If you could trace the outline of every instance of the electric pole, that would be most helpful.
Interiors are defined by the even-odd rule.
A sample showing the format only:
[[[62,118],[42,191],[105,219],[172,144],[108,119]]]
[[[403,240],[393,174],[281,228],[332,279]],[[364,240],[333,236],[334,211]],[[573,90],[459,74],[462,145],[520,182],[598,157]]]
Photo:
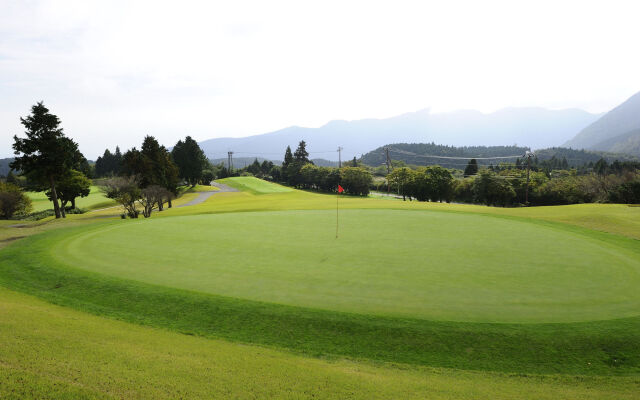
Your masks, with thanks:
[[[535,154],[529,151],[528,151],[525,153],[525,157],[527,157],[527,175],[526,180],[525,201],[525,205],[528,206],[529,204],[528,197],[529,189],[530,175],[531,159],[534,155]]]
[[[341,168],[341,151],[343,148],[339,146],[337,150],[339,157],[339,168]]]
[[[390,192],[390,189],[388,176],[390,173],[391,168],[392,170],[391,160],[389,154],[389,148],[387,147],[384,148],[386,157],[387,175],[387,186],[388,196]]]

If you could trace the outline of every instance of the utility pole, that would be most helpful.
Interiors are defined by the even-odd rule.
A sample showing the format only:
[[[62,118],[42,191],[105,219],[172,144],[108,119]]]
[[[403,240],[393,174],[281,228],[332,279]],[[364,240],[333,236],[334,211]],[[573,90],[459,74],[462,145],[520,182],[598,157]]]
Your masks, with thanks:
[[[341,152],[343,149],[343,148],[339,146],[337,150],[339,157],[339,168],[341,168]]]
[[[525,201],[525,205],[528,206],[529,204],[528,198],[529,190],[530,175],[531,159],[534,155],[535,154],[529,151],[528,151],[525,153],[525,157],[527,157],[527,175],[526,180]]]
[[[387,147],[384,148],[386,157],[387,175],[387,188],[388,196],[390,193],[390,188],[388,176],[390,173],[391,167],[392,169],[391,160],[389,154],[389,148]]]
[[[232,157],[233,153],[232,151],[228,151],[228,170],[230,175],[233,169]]]

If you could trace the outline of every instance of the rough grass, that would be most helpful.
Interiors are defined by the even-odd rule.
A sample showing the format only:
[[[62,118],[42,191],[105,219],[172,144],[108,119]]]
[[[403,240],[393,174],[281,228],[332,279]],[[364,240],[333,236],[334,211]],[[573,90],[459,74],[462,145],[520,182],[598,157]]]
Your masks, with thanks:
[[[284,193],[294,191],[291,188],[253,177],[232,177],[221,179],[216,181],[242,191],[248,192],[254,194]]]
[[[193,187],[189,186],[187,186],[182,188],[182,193],[194,193],[205,192],[218,191],[219,189],[220,188],[214,186],[208,185],[201,185],[199,184]]]
[[[600,235],[563,229],[561,225],[540,225],[512,218],[498,218],[475,214],[447,213],[430,211],[370,210],[342,210],[340,239],[335,240],[335,211],[303,211],[238,213],[127,221],[77,232],[48,243],[48,255],[72,267],[150,283],[239,298],[340,311],[454,321],[497,322],[570,322],[609,319],[636,316],[640,306],[640,254],[600,239]],[[170,241],[172,246],[157,246]]]
[[[173,333],[101,318],[45,303],[28,296],[0,289],[0,396],[4,399],[66,399],[139,398],[143,399],[212,398],[333,399],[337,398],[370,399],[424,398],[441,399],[634,399],[640,387],[638,378],[614,377],[581,377],[523,376],[492,373],[420,368],[337,360],[323,360],[297,356],[284,352]]]

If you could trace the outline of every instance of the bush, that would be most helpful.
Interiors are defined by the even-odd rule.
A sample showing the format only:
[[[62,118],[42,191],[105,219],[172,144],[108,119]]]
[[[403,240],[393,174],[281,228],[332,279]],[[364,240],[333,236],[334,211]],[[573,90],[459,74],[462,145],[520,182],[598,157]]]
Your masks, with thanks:
[[[31,200],[27,197],[17,185],[8,182],[4,183],[0,182],[0,217],[4,219],[9,219],[16,215],[24,215],[29,213],[32,208]]]
[[[610,193],[610,201],[615,203],[632,204],[640,204],[640,179],[635,181],[628,182],[620,185]]]

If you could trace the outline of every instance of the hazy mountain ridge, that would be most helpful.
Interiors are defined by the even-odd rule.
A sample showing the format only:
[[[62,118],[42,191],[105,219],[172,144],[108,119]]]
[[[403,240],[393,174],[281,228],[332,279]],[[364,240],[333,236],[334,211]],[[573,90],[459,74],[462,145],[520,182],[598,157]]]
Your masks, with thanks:
[[[640,156],[640,128],[601,142],[591,147],[594,149],[617,153],[625,153],[637,156]]]
[[[625,151],[625,142],[635,135],[632,132],[640,129],[640,91],[622,103],[582,130],[572,139],[566,142],[562,147],[581,148],[608,151]],[[616,145],[616,138],[621,140],[620,144]],[[638,140],[631,140],[632,143],[637,143]]]
[[[338,160],[337,146],[343,147],[342,159],[347,160],[366,153],[387,143],[419,143],[434,142],[457,146],[499,146],[516,144],[534,149],[558,146],[600,117],[579,109],[551,110],[540,108],[507,108],[488,114],[470,110],[465,110],[443,113],[431,113],[428,109],[404,114],[386,119],[365,119],[352,121],[334,120],[318,128],[309,128],[293,126],[273,132],[241,138],[218,138],[201,141],[200,145],[209,158],[224,158],[229,150],[236,152],[237,156],[262,157],[272,159],[281,159],[288,144],[294,150],[300,140],[305,140],[312,158],[322,158],[334,161]]]

